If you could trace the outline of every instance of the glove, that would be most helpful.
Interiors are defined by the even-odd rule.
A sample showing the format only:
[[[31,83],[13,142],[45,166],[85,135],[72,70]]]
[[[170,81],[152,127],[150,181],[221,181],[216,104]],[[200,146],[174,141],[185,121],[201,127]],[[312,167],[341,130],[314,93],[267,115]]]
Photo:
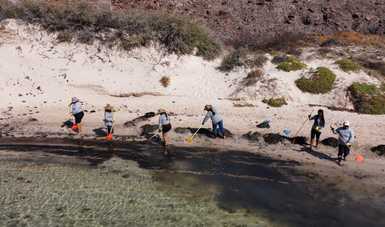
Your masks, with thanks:
[[[349,148],[353,145],[351,143],[348,143],[346,144]]]

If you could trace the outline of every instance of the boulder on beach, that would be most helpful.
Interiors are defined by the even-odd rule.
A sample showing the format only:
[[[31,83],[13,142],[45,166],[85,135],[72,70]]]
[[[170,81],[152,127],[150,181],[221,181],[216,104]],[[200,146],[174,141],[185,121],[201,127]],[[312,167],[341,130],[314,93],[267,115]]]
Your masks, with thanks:
[[[298,136],[296,137],[290,138],[289,140],[294,144],[302,145],[306,145],[307,143],[307,138],[303,136]]]
[[[322,144],[326,146],[334,147],[334,148],[338,147],[338,139],[337,139],[333,137],[329,137],[321,141],[321,145]]]
[[[242,134],[242,138],[243,138],[247,140],[255,142],[259,142],[262,138],[262,134],[258,132],[254,132],[250,131],[249,132],[243,135]]]
[[[132,127],[136,126],[136,124],[141,122],[146,121],[151,118],[156,116],[157,115],[153,112],[147,112],[149,113],[145,113],[145,114],[134,119],[126,122],[124,124],[125,127]]]
[[[175,132],[179,134],[194,133],[199,129],[197,128],[183,127],[179,127],[175,129]],[[210,138],[215,138],[215,137],[211,129],[207,128],[201,128],[198,132],[197,134],[200,135],[206,136]],[[225,129],[225,137],[233,137],[233,135],[229,130]]]
[[[151,134],[153,134],[157,129],[158,131],[159,125],[155,124],[157,125],[144,124],[146,125],[144,125],[140,127],[142,131],[141,132],[141,136],[145,136]]]
[[[271,144],[277,144],[284,141],[285,137],[282,136],[282,135],[275,133],[269,133],[264,135],[263,134],[263,138],[266,143]]]
[[[385,155],[385,145],[379,145],[370,149],[372,150],[371,151],[375,153],[380,156]]]
[[[178,134],[186,134],[191,133],[191,130],[188,128],[180,127],[178,127],[173,130]]]

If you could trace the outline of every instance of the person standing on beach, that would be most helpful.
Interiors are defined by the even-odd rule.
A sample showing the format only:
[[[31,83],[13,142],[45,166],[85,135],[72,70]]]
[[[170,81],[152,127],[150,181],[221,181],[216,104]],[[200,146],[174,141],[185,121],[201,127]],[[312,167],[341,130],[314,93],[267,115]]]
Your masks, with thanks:
[[[202,124],[203,125],[209,120],[207,119],[211,119],[212,123],[212,130],[215,137],[219,137],[223,139],[225,138],[225,133],[223,120],[219,114],[216,108],[211,105],[206,105],[204,108],[205,112],[206,110],[207,112],[203,121]]]
[[[104,118],[104,122],[107,129],[107,135],[106,139],[108,140],[112,140],[113,126],[113,122],[114,122],[113,118],[113,114],[114,110],[112,106],[109,104],[108,103],[105,107]]]
[[[341,165],[341,160],[346,161],[346,157],[350,154],[350,149],[354,140],[354,134],[352,130],[350,128],[350,123],[347,121],[345,121],[342,127],[336,129],[332,126],[331,125],[331,129],[334,134],[338,134],[339,137],[338,142],[339,140],[338,151],[338,159],[337,161],[338,165]]]
[[[71,110],[71,114],[72,114],[75,120],[75,124],[73,124],[72,129],[73,130],[79,133],[81,132],[81,122],[84,116],[84,113],[82,109],[82,105],[77,97],[73,97],[69,106],[70,106]]]
[[[166,150],[164,152],[166,156],[168,153],[167,148],[168,143],[169,145],[169,138],[168,134],[171,130],[172,129],[171,122],[166,110],[164,109],[160,109],[158,110],[159,118],[159,133],[162,133],[163,145],[165,149]]]
[[[324,111],[322,109],[318,109],[318,114],[313,116],[310,115],[308,116],[309,120],[313,120],[314,121],[313,125],[311,129],[311,137],[310,148],[311,150],[313,146],[317,148],[318,147],[322,129],[325,127]],[[316,139],[315,144],[314,143],[314,139]]]

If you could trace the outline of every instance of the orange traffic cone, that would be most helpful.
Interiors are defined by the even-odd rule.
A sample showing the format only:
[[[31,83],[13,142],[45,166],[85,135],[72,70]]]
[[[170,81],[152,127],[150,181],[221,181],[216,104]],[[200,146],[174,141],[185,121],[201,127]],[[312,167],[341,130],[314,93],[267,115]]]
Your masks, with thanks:
[[[108,141],[112,141],[113,137],[111,132],[110,134],[107,135],[106,140]]]
[[[358,154],[357,154],[355,158],[356,161],[360,163],[362,163],[364,161],[364,157],[362,155]]]

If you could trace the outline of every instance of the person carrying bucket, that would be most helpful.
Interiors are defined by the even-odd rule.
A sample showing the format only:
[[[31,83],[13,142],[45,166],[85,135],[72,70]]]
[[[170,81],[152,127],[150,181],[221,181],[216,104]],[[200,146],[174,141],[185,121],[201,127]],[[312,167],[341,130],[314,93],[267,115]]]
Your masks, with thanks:
[[[84,112],[82,109],[82,105],[80,101],[77,97],[73,97],[71,100],[71,102],[69,105],[71,110],[71,114],[72,114],[75,120],[75,122],[72,126],[72,130],[79,133],[81,132],[81,122],[84,116]]]
[[[331,129],[334,134],[338,134],[339,137],[338,142],[339,140],[338,151],[338,159],[337,161],[338,165],[341,165],[341,160],[346,161],[346,157],[350,154],[350,149],[354,140],[354,134],[350,127],[350,123],[347,121],[345,121],[342,127],[336,129],[332,126],[331,125]]]
[[[317,148],[319,144],[321,133],[322,130],[325,126],[324,111],[321,109],[319,109],[317,115],[311,116],[311,114],[308,116],[309,120],[313,120],[314,121],[313,125],[311,129],[311,135],[310,148],[311,150],[313,146]],[[314,143],[314,139],[316,139],[315,144]]]
[[[165,146],[165,155],[169,154],[168,153],[167,150],[167,146],[169,143],[169,138],[168,134],[171,130],[172,128],[171,122],[166,110],[164,109],[160,109],[158,110],[159,118],[159,133],[163,134],[162,135],[163,143],[164,148]]]
[[[215,137],[219,137],[223,139],[225,138],[225,133],[223,120],[218,112],[216,108],[211,105],[206,105],[204,108],[205,112],[206,110],[207,112],[203,120],[202,125],[203,125],[209,120],[207,119],[211,119],[212,123],[212,130]]]
[[[107,104],[104,109],[105,110],[104,115],[104,122],[107,129],[107,135],[106,140],[112,140],[113,136],[112,137],[113,131],[113,122],[114,124],[113,115],[114,110],[113,107],[109,104]]]

